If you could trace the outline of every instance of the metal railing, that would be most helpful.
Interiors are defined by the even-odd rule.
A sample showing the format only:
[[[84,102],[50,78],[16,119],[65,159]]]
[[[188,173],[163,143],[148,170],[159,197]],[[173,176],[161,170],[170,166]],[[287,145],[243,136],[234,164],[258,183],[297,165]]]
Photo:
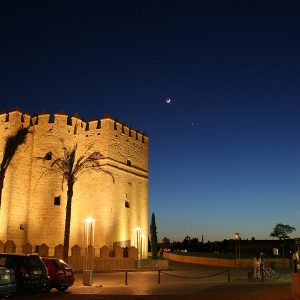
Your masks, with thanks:
[[[227,273],[227,282],[229,283],[231,280],[230,268],[228,268],[220,272],[214,274],[199,276],[191,276],[193,277],[187,276],[176,275],[174,274],[168,273],[162,270],[147,270],[143,271],[139,270],[140,271],[130,270],[125,270],[125,285],[128,285],[128,273],[133,272],[131,273],[142,272],[157,272],[157,284],[161,284],[161,274],[168,276],[184,279],[203,279],[218,276]]]

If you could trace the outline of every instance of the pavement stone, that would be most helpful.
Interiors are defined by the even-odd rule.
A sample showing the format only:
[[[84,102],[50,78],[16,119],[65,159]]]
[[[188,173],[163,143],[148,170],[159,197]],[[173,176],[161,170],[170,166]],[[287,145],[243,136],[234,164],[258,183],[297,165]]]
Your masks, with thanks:
[[[216,300],[220,299],[225,300],[261,300],[293,300],[290,276],[286,270],[282,270],[281,275],[279,279],[267,279],[263,282],[256,280],[247,280],[248,269],[230,269],[230,282],[228,282],[228,276],[227,269],[216,267],[187,264],[182,264],[170,262],[170,269],[160,274],[160,284],[158,284],[158,270],[143,270],[127,273],[127,286],[125,283],[125,271],[118,272],[98,273],[94,273],[94,281],[92,286],[83,286],[82,273],[77,273],[75,284],[63,293],[57,292],[54,288],[50,293],[33,295],[18,294],[14,297],[18,299],[74,299],[97,300],[151,299],[155,300],[172,299],[195,300],[193,299],[210,300]],[[222,272],[224,273],[215,276],[211,276]]]

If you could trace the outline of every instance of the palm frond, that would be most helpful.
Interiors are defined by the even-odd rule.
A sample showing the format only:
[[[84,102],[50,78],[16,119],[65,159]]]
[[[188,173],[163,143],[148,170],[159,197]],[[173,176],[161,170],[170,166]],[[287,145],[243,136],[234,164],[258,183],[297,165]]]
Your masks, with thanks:
[[[16,134],[8,136],[5,143],[3,157],[1,164],[1,170],[6,170],[10,162],[14,156],[19,146],[23,144],[25,142],[27,134],[29,133],[29,129],[27,127],[23,128],[20,128],[16,133]]]
[[[87,151],[86,149],[85,153],[76,159],[77,147],[76,143],[75,146],[69,150],[65,147],[63,147],[64,152],[63,157],[56,158],[51,164],[50,167],[55,172],[56,172],[62,176],[63,181],[71,182],[75,183],[80,176],[85,173],[90,171],[103,172],[110,175],[114,181],[114,177],[111,172],[102,168],[99,161],[105,157],[98,151],[94,151],[88,155],[87,154],[91,147],[89,147]]]
[[[83,169],[88,168],[94,165],[97,167],[99,166],[99,162],[98,161],[103,158],[103,156],[99,151],[95,151],[86,157],[83,155],[78,159],[73,171],[74,174],[76,174],[82,170]]]

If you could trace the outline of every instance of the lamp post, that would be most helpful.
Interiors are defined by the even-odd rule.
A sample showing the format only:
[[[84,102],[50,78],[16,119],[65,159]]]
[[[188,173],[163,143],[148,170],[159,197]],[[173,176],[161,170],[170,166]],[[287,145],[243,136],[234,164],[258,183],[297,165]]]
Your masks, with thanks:
[[[89,217],[84,219],[84,254],[83,275],[83,285],[86,285],[91,286],[93,283],[93,278],[94,256],[94,241],[95,223],[95,219]]]
[[[141,257],[142,259],[146,256],[144,256],[145,248],[145,234],[141,234]]]
[[[137,259],[140,260],[140,254],[141,250],[140,252],[141,242],[141,229],[140,227],[136,227],[135,229],[136,233],[136,241],[137,255]]]
[[[238,256],[240,260],[240,235],[239,233],[235,233],[236,243],[236,260]]]

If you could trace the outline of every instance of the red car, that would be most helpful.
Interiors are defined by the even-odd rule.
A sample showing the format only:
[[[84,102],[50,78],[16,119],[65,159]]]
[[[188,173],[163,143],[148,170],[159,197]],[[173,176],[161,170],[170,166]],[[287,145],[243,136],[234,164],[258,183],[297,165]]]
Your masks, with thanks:
[[[48,270],[48,274],[50,278],[50,285],[48,290],[52,289],[50,288],[55,288],[59,291],[65,291],[68,287],[73,285],[75,280],[74,274],[74,270],[65,262],[61,259],[55,258],[49,258],[43,257],[42,259],[45,264],[46,265]]]

